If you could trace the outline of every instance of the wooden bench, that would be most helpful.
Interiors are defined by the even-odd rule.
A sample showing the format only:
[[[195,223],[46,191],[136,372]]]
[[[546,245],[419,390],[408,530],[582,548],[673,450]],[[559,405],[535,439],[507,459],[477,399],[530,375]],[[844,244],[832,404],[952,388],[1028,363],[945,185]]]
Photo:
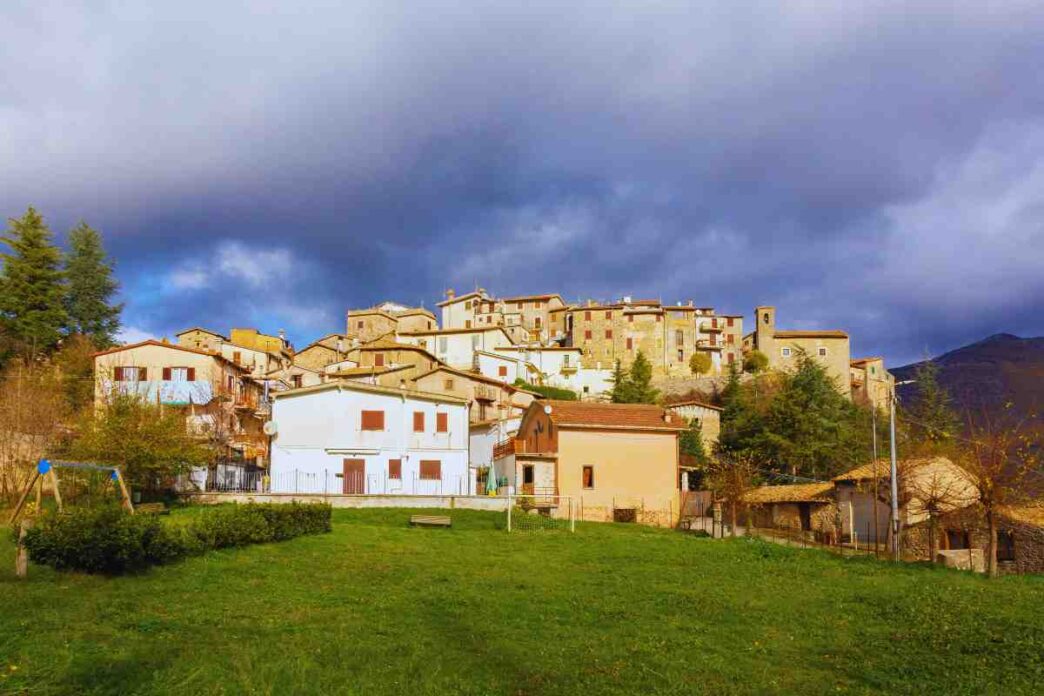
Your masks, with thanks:
[[[446,516],[412,515],[409,521],[410,526],[439,527],[451,527],[452,522],[450,517]]]
[[[154,503],[145,503],[136,505],[134,509],[136,513],[159,515],[166,515],[170,514],[170,511],[164,503],[160,502]]]

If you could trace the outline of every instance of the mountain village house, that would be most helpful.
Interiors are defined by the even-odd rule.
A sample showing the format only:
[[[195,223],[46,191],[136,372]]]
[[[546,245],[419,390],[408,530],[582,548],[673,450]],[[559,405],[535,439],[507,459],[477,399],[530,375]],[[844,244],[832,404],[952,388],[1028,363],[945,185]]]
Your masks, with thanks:
[[[343,380],[275,394],[272,412],[275,433],[272,439],[271,493],[426,495],[468,495],[474,491],[468,456],[468,409],[466,400],[444,394],[384,387]]]

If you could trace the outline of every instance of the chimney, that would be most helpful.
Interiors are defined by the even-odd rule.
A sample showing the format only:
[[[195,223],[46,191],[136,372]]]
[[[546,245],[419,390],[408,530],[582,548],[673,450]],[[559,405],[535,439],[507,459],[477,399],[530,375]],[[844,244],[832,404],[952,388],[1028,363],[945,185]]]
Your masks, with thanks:
[[[454,288],[450,288],[445,291],[445,295],[448,301],[454,299],[456,294]]]
[[[281,340],[285,343],[286,341],[286,333],[285,329],[281,328],[278,331],[278,335]]]

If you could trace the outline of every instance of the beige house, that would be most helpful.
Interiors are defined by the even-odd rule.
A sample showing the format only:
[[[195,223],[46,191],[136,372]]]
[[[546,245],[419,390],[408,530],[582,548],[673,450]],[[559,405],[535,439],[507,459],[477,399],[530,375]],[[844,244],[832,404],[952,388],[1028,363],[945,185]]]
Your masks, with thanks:
[[[524,415],[515,443],[514,460],[509,478],[517,493],[538,496],[570,496],[581,519],[597,521],[631,521],[672,527],[679,517],[679,464],[678,435],[684,427],[675,416],[657,406],[649,405],[542,400],[533,402]]]
[[[504,420],[516,417],[522,413],[538,395],[510,385],[498,379],[487,377],[479,373],[465,371],[441,364],[426,372],[418,375],[414,379],[415,388],[421,391],[449,395],[465,399],[470,405],[470,422],[482,422],[490,420]]]
[[[720,431],[720,424],[722,408],[696,400],[691,399],[664,405],[667,410],[679,416],[685,423],[690,424],[695,421],[700,425],[704,445],[709,449],[718,442]]]
[[[265,379],[272,375],[277,379],[284,377],[283,372],[290,367],[293,361],[293,353],[291,347],[283,336],[272,336],[260,333],[255,329],[236,328],[232,330],[231,338],[197,327],[176,333],[179,346],[220,354],[228,360],[248,370],[255,379]]]
[[[559,337],[552,334],[550,318],[552,312],[565,306],[563,299],[557,294],[543,294],[511,297],[503,299],[504,311],[506,316],[518,316],[518,322],[525,331],[524,341],[542,344],[546,344],[549,340]]]
[[[758,350],[766,356],[771,369],[782,370],[792,369],[796,366],[798,357],[803,352],[822,364],[841,392],[847,396],[851,396],[850,351],[848,334],[838,330],[777,330],[775,320],[776,309],[770,306],[760,306],[755,309],[756,326],[754,331],[746,335],[743,340],[744,352]]]
[[[434,314],[423,308],[409,307],[391,302],[384,302],[372,308],[349,310],[346,315],[346,333],[348,337],[365,343],[401,332],[423,331],[437,329],[437,322]]]
[[[974,482],[964,470],[945,457],[927,457],[902,460],[897,464],[898,473],[900,520],[903,529],[926,521],[932,513],[939,514],[967,507],[975,501],[977,495]],[[833,478],[836,499],[842,515],[842,534],[849,539],[854,533],[858,539],[870,542],[877,541],[884,543],[888,536],[888,521],[890,517],[890,462],[882,459],[861,466]]]
[[[496,347],[510,342],[510,338],[504,327],[500,326],[406,332],[399,332],[395,338],[402,343],[411,344],[422,348],[442,362],[461,369],[470,370],[478,370],[476,351],[492,352]]]
[[[102,409],[113,394],[132,394],[165,407],[183,409],[189,428],[201,435],[217,439],[229,448],[229,456],[262,467],[267,456],[267,439],[260,430],[269,410],[265,402],[263,384],[251,377],[248,369],[216,353],[153,340],[149,340],[100,352],[94,355],[95,401]]]
[[[706,352],[711,358],[711,368],[710,375],[726,374],[730,365],[741,366],[743,341],[743,317],[739,315],[717,315],[712,307],[697,308],[695,314],[697,351]]]
[[[192,327],[175,334],[178,345],[205,351],[214,352],[220,352],[220,345],[230,340],[228,337],[201,327]]]
[[[344,360],[348,351],[352,346],[352,340],[344,334],[333,333],[322,337],[294,354],[293,363],[309,369],[321,371],[328,365],[340,362]]]
[[[853,399],[857,404],[871,406],[879,410],[889,408],[889,403],[894,393],[894,376],[885,369],[883,357],[869,357],[852,360],[850,364],[850,380]]]

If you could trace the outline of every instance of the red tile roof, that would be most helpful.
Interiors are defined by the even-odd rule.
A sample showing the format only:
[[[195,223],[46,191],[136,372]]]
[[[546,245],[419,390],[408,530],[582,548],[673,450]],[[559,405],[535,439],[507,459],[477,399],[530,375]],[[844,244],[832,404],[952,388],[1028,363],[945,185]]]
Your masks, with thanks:
[[[683,430],[685,426],[678,417],[673,417],[671,422],[665,421],[666,411],[659,406],[646,404],[613,404],[593,402],[540,400],[537,407],[551,406],[550,419],[561,427],[612,428],[629,428],[667,430]]]

